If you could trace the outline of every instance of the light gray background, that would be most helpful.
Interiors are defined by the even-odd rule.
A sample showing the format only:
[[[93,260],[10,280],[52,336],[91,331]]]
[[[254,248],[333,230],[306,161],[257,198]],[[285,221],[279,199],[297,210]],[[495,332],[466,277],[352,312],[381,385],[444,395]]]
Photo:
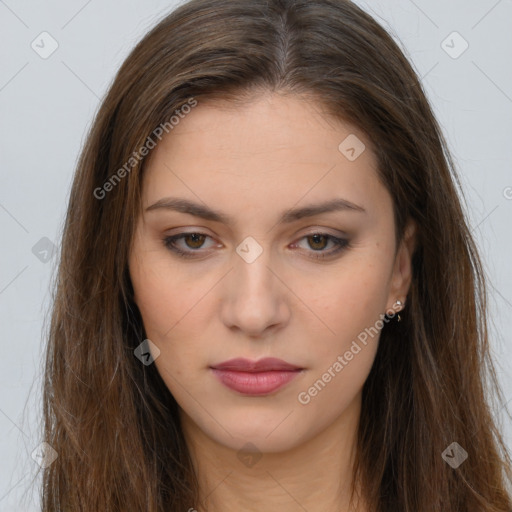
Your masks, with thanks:
[[[0,0],[0,174],[0,220],[2,231],[0,278],[1,323],[4,327],[0,365],[0,511],[37,511],[39,495],[29,487],[37,466],[30,455],[39,443],[39,394],[42,373],[41,356],[43,320],[50,303],[49,286],[56,263],[55,256],[44,262],[50,255],[48,241],[39,242],[45,237],[57,245],[74,168],[84,137],[100,101],[120,64],[140,37],[177,3],[160,0],[143,1],[55,0],[47,2]],[[512,0],[367,0],[356,1],[375,17],[394,35],[417,69],[455,157],[468,201],[470,221],[481,251],[489,278],[492,345],[506,401],[512,401],[512,338],[508,321],[512,315],[511,229],[512,213]],[[441,45],[454,30],[470,45],[457,59],[452,58]],[[42,45],[40,34],[46,30],[58,42],[58,49],[45,60],[32,49],[31,43]],[[451,35],[444,47],[453,54],[463,49],[463,41]],[[512,445],[511,421],[503,417],[508,445]],[[49,39],[45,39],[45,49],[51,48]]]

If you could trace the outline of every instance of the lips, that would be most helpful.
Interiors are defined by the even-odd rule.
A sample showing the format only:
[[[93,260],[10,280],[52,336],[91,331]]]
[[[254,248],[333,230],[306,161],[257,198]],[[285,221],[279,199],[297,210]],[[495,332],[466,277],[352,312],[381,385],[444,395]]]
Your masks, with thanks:
[[[257,361],[252,361],[242,358],[235,358],[216,365],[211,368],[222,370],[230,370],[234,371],[255,373],[256,372],[279,371],[291,371],[300,370],[301,368],[290,364],[280,359],[274,358],[264,358]]]
[[[256,361],[252,361],[242,358],[236,358],[224,362],[211,367],[213,373],[220,381],[224,385],[232,390],[245,395],[253,395],[255,396],[268,394],[279,389],[296,377],[303,369],[280,359],[272,358],[266,358]]]

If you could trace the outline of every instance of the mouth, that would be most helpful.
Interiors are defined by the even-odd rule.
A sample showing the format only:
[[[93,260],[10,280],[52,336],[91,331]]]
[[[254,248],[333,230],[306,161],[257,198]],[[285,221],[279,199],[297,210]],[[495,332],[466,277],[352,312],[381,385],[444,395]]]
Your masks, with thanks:
[[[266,358],[256,361],[252,361],[241,358],[236,358],[210,367],[213,373],[220,381],[224,385],[232,390],[245,395],[259,396],[268,394],[283,387],[297,376],[304,369],[276,358]]]

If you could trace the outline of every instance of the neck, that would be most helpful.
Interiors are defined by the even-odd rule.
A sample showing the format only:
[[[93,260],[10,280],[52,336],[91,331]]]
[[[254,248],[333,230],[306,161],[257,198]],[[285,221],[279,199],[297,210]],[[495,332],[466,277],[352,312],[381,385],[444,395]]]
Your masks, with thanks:
[[[181,410],[182,426],[199,483],[199,501],[192,510],[199,512],[228,512],[272,510],[283,512],[296,512],[301,509],[310,512],[362,512],[366,510],[354,495],[354,504],[350,505],[350,498],[356,449],[357,434],[361,403],[359,394],[342,414],[322,432],[287,451],[269,453],[241,452],[219,443],[209,437]],[[359,490],[355,484],[357,495]]]

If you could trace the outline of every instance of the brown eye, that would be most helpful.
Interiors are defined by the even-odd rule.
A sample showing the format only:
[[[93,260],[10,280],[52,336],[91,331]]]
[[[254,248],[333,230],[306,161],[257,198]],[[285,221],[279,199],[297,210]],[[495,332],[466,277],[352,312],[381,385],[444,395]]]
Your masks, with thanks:
[[[202,251],[206,240],[211,237],[202,233],[191,232],[189,233],[182,233],[163,238],[163,243],[165,247],[179,256],[185,258],[191,258],[203,256],[205,251]],[[305,236],[300,240],[307,240],[307,247],[304,249],[315,259],[322,259],[334,256],[345,249],[349,246],[349,240],[342,239],[326,233],[313,233]],[[332,245],[331,249],[327,249],[330,242]],[[298,243],[293,246],[300,247]]]
[[[205,234],[201,233],[189,232],[191,233],[182,233],[175,235],[166,237],[162,240],[165,247],[179,256],[186,258],[191,258],[196,257],[196,252],[199,257],[203,251],[199,250],[203,248],[206,238],[212,238]],[[185,243],[178,244],[181,240]]]
[[[349,246],[349,241],[345,239],[342,239],[326,233],[313,233],[303,237],[303,240],[307,240],[307,247],[303,248],[315,259],[322,259],[334,256],[345,249]],[[332,245],[330,250],[328,247],[330,242]],[[300,247],[299,243],[296,243],[295,246]]]
[[[327,244],[329,240],[330,239],[326,236],[322,234],[314,234],[307,236],[307,237],[310,247],[316,250],[320,250],[324,249]]]
[[[186,245],[192,249],[196,249],[200,248],[203,244],[206,237],[206,236],[201,234],[195,233],[191,233],[193,234],[188,234],[183,236],[183,240],[185,240]],[[191,244],[188,243],[187,240],[192,240]]]

